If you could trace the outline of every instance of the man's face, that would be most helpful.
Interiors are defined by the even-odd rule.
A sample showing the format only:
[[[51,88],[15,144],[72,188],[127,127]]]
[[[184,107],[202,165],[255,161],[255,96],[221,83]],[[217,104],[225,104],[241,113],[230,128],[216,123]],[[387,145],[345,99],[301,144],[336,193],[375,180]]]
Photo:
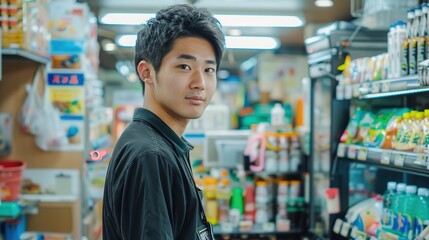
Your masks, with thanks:
[[[215,91],[217,82],[215,53],[210,43],[205,39],[194,37],[183,37],[175,40],[172,49],[162,60],[160,68],[153,80],[153,89],[156,111],[158,115],[163,115],[173,121],[186,122],[190,119],[199,118],[203,113],[206,107],[209,103]]]

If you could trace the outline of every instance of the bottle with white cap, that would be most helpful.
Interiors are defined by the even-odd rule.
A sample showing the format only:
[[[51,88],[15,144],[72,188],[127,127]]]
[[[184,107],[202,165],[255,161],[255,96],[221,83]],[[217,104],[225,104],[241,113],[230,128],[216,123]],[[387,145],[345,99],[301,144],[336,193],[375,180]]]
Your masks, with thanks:
[[[286,124],[285,113],[285,111],[280,103],[276,103],[272,109],[271,110],[271,125],[274,126],[282,126]]]

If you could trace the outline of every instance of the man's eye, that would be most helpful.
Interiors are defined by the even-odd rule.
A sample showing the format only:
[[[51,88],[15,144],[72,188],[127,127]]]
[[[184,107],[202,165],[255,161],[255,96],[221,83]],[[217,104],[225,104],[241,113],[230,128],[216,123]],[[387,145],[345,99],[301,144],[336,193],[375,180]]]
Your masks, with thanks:
[[[179,64],[179,68],[185,70],[190,70],[190,67],[189,66],[185,64],[181,64],[180,66]]]
[[[209,73],[214,73],[215,71],[215,69],[213,68],[207,68],[205,71]]]

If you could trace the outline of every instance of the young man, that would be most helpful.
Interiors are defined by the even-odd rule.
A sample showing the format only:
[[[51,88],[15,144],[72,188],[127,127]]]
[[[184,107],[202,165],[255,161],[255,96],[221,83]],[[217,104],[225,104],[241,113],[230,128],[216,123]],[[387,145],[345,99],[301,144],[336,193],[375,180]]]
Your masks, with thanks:
[[[142,82],[144,97],[143,107],[135,110],[132,122],[123,133],[116,144],[107,172],[103,204],[103,239],[139,239],[155,240],[171,239],[186,240],[213,239],[210,225],[206,220],[201,201],[202,192],[195,185],[189,160],[189,151],[194,147],[182,137],[189,120],[200,117],[213,96],[217,82],[216,74],[223,54],[225,41],[219,22],[206,10],[186,5],[174,5],[159,11],[156,16],[145,24],[138,34],[135,50],[135,62],[137,72]]]

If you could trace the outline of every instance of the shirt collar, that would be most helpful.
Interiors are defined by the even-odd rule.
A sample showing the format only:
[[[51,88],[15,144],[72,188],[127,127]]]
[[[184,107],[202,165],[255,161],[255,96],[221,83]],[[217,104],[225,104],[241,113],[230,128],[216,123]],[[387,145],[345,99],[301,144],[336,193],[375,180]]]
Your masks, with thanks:
[[[165,138],[172,142],[175,147],[183,153],[187,153],[195,147],[187,141],[186,141],[184,137],[180,137],[163,121],[156,115],[152,112],[150,110],[138,107],[134,112],[133,121],[145,122],[149,124],[159,133]]]

